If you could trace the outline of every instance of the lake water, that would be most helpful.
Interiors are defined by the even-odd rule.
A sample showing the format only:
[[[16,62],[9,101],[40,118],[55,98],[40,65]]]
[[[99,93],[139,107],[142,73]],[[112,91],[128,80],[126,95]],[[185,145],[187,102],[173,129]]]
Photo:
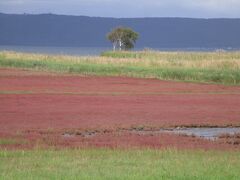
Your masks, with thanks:
[[[111,47],[50,47],[44,46],[46,47],[40,46],[1,46],[0,44],[0,51],[5,51],[3,50],[20,52],[33,53],[52,54],[68,55],[83,56],[97,56],[101,54],[102,52],[106,51],[111,50]],[[220,49],[217,48],[150,48],[151,50],[170,51],[194,51],[207,52],[216,51]],[[240,49],[233,48],[227,47],[229,48],[225,48],[221,49],[221,50],[228,51],[233,51],[240,50]],[[142,50],[145,48],[135,48],[136,51]]]

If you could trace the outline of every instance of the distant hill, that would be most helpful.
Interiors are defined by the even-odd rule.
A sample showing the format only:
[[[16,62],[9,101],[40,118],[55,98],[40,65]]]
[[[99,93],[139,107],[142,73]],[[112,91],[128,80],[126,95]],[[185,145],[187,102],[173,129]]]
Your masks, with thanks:
[[[46,46],[73,46],[96,47],[101,47],[112,46],[106,39],[106,33],[116,26],[124,26],[131,27],[140,34],[140,38],[137,42],[137,47],[147,47],[152,48],[156,47],[163,48],[182,48],[191,47],[218,48],[231,47],[236,48],[240,48],[240,19],[202,19],[180,18],[105,18],[97,17],[75,16],[55,15],[51,14],[31,15],[19,15],[1,14],[0,12],[0,45],[23,45]]]

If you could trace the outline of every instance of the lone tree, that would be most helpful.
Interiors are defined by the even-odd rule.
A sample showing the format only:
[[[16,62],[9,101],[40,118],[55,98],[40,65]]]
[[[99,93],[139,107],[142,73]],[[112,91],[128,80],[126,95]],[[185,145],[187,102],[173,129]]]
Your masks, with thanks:
[[[134,47],[134,43],[135,45],[137,38],[138,40],[138,33],[133,31],[132,29],[128,28],[120,27],[118,27],[114,29],[113,28],[112,32],[108,33],[107,35],[107,39],[111,41],[113,45],[113,50],[128,50]]]

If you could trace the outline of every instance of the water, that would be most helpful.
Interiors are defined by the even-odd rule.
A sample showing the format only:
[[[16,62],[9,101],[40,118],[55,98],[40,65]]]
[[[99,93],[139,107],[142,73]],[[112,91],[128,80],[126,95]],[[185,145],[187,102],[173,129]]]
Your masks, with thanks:
[[[66,55],[85,56],[97,56],[101,54],[102,52],[106,51],[111,50],[111,47],[62,47],[57,47],[37,46],[1,46],[0,44],[0,51],[6,50],[9,51],[14,51],[19,52],[47,54],[59,55]],[[240,49],[228,47],[226,48],[221,49],[215,48],[135,48],[136,51],[147,49],[151,50],[170,51],[197,51],[202,52],[221,51],[233,51],[240,50]]]
[[[231,135],[240,134],[240,127],[231,127],[213,128],[207,128],[201,127],[203,128],[180,128],[162,129],[151,130],[137,129],[131,129],[127,131],[129,131],[136,134],[147,135],[151,135],[164,133],[177,134],[189,136],[193,136],[202,138],[210,140],[216,140],[221,135],[228,134],[226,135]]]
[[[195,135],[193,136],[200,137],[206,139],[213,140],[217,139],[220,135],[225,134],[233,135],[236,134],[240,133],[240,128],[237,128],[227,127],[225,128],[188,128],[167,130],[160,130],[163,132],[179,134],[182,134],[190,136]]]
[[[193,136],[202,138],[210,140],[215,140],[221,135],[230,135],[239,134],[240,132],[240,127],[225,127],[221,128],[183,128],[165,129],[151,130],[137,129],[133,129],[121,130],[125,132],[130,132],[135,134],[144,135],[155,135],[163,133],[167,133],[180,134],[189,136]],[[63,136],[64,137],[66,138],[79,136],[84,137],[91,137],[96,135],[100,132],[98,131],[85,131],[79,132],[79,131],[76,133],[64,133]]]
[[[150,48],[150,50],[166,51],[170,51],[169,52],[173,51],[177,51],[192,52],[214,52],[229,51],[227,52],[235,51],[239,51],[240,49],[240,48],[225,47],[223,48],[214,47],[210,48],[200,47],[186,47],[184,48]]]

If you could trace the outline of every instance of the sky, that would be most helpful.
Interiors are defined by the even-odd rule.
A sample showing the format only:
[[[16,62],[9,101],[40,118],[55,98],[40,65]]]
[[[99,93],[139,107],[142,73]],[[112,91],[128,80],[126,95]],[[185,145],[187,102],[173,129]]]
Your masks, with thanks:
[[[240,0],[0,0],[0,12],[5,13],[23,14],[22,13],[34,14],[51,13],[55,14],[76,15],[81,15],[103,17],[172,17],[181,17],[204,18],[240,18]]]

